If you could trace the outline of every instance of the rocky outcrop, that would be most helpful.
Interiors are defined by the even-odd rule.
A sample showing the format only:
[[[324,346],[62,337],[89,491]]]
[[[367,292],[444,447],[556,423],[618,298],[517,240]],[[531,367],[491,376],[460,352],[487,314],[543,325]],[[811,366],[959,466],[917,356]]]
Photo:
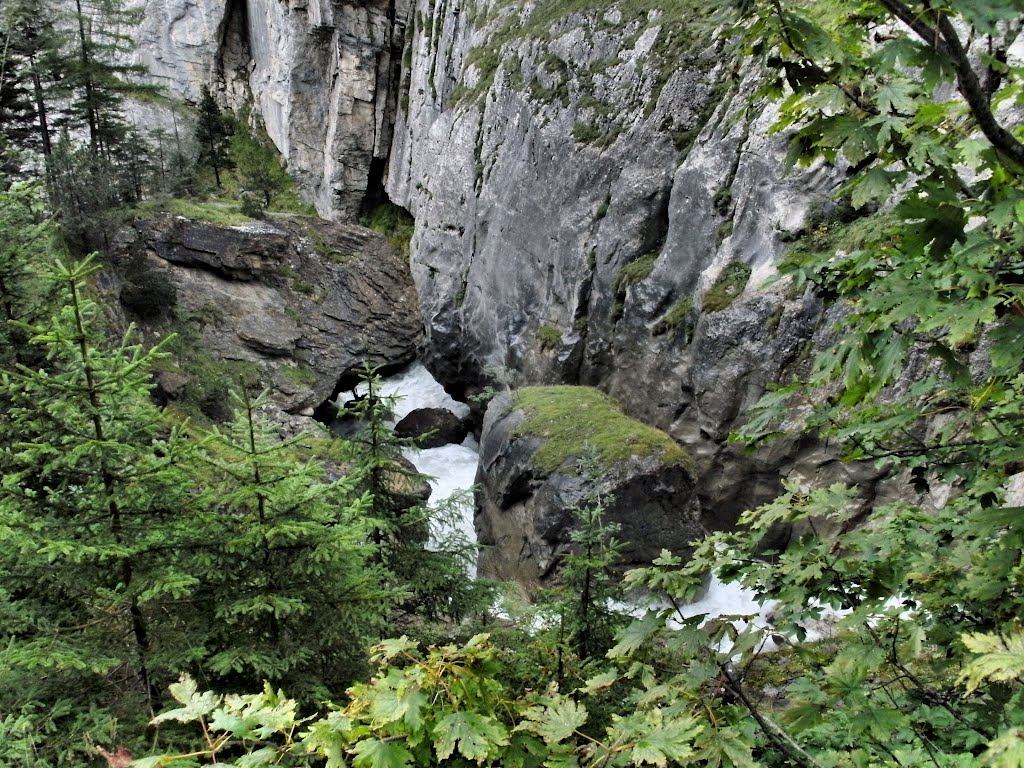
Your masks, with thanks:
[[[142,316],[143,324],[152,334],[171,329],[200,342],[203,352],[216,360],[239,361],[257,366],[262,383],[272,388],[276,402],[290,412],[311,409],[331,397],[341,377],[351,377],[363,363],[401,365],[415,359],[422,339],[422,324],[415,293],[405,262],[381,237],[366,229],[298,217],[226,227],[164,215],[137,221],[122,233],[116,260],[120,265],[121,296],[130,295],[129,309]],[[166,302],[163,312],[145,302]],[[171,386],[185,386],[172,375]]]
[[[289,0],[261,3],[244,0],[172,0],[146,4],[143,24],[138,31],[139,59],[169,94],[197,104],[201,85],[211,85],[226,105],[238,109],[250,101],[299,184],[324,217],[352,217],[368,199],[378,195],[385,161],[391,142],[408,0]]]
[[[416,446],[422,449],[429,449],[451,444],[461,444],[469,433],[469,425],[453,413],[443,408],[419,408],[412,411],[398,422],[394,429],[396,436],[414,440]]]
[[[617,537],[622,543],[622,565],[647,564],[665,548],[681,553],[705,533],[687,457],[668,437],[622,415],[608,400],[586,387],[540,387],[499,395],[489,405],[483,427],[477,498],[476,529],[482,549],[479,560],[480,574],[533,586],[550,579],[570,546],[575,510],[592,499],[595,492],[604,497],[603,523],[618,525]],[[598,468],[597,477],[580,472],[580,460],[587,451],[586,441],[575,442],[576,448],[552,457],[550,447],[565,440],[559,423],[580,425],[592,444]],[[600,446],[607,440],[615,442],[615,450],[606,454]]]

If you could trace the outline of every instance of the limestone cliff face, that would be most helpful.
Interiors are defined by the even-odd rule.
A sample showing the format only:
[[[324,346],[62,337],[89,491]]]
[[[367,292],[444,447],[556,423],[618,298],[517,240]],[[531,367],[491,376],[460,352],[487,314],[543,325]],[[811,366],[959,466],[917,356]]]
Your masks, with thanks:
[[[531,16],[519,3],[469,0],[417,0],[409,33],[408,102],[403,101],[389,167],[388,193],[417,218],[412,267],[427,325],[429,362],[447,380],[478,381],[492,365],[516,370],[521,384],[558,381],[597,385],[623,402],[630,414],[667,431],[689,446],[702,466],[699,488],[706,513],[727,524],[739,509],[775,493],[780,473],[796,468],[809,473],[832,465],[828,456],[798,445],[754,459],[744,458],[724,440],[767,385],[799,361],[818,326],[822,309],[814,299],[759,288],[773,272],[787,236],[800,229],[810,206],[821,200],[834,180],[826,168],[782,174],[783,143],[768,134],[775,115],[770,107],[746,110],[751,80],[734,62],[722,61],[722,44],[695,31],[682,4],[593,2],[593,10],[562,15],[546,5]],[[720,296],[740,293],[730,304]]]
[[[619,399],[630,414],[667,431],[689,447],[701,466],[698,489],[706,515],[728,524],[738,510],[775,493],[780,473],[835,474],[838,465],[812,441],[798,441],[749,459],[724,441],[765,387],[798,364],[822,327],[822,309],[812,297],[789,295],[783,286],[761,289],[790,238],[835,181],[833,171],[818,167],[786,175],[782,171],[783,142],[768,133],[775,116],[770,106],[747,109],[754,84],[740,65],[723,56],[723,44],[698,28],[699,15],[685,2],[595,0],[571,4],[478,0],[178,0],[149,7],[146,36],[150,67],[179,93],[195,98],[199,79],[218,78],[234,99],[249,93],[271,136],[323,216],[350,217],[385,179],[387,194],[417,218],[411,265],[426,324],[428,364],[449,384],[484,384],[489,366],[513,369],[520,384],[559,382],[594,384]]]
[[[138,34],[140,61],[148,66],[155,80],[165,86],[170,94],[196,103],[202,84],[213,85],[234,108],[250,100],[296,179],[322,215],[331,218],[352,216],[379,185],[390,144],[397,93],[396,87],[409,0],[159,0],[149,0],[145,6],[145,20]]]

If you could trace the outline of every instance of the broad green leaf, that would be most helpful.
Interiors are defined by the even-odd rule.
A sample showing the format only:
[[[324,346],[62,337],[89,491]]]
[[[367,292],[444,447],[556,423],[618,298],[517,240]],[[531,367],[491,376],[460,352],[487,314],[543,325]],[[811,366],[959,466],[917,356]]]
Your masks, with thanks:
[[[1024,768],[1024,729],[1016,728],[1000,733],[998,737],[989,742],[987,751],[981,755],[981,761],[996,768]]]
[[[884,202],[890,197],[895,187],[895,181],[897,174],[879,167],[872,167],[854,179],[850,185],[851,193],[851,202],[854,208],[860,208],[871,202]]]
[[[1019,630],[1007,636],[982,633],[967,633],[961,636],[961,640],[970,652],[980,655],[970,661],[957,680],[967,688],[968,692],[972,692],[982,685],[985,680],[1000,682],[1024,679],[1024,631]]]
[[[413,764],[413,756],[400,741],[385,741],[375,738],[369,738],[358,742],[352,750],[356,756],[353,761],[354,765],[358,768],[402,768]]]
[[[655,632],[664,627],[664,622],[659,613],[649,609],[643,617],[632,622],[617,635],[617,644],[606,653],[608,658],[614,658],[622,656],[627,656],[641,647]]]
[[[912,114],[916,108],[916,87],[907,81],[895,81],[882,86],[875,92],[875,101],[883,115],[893,112],[906,115]]]
[[[564,741],[572,736],[587,720],[587,711],[583,706],[567,698],[560,698],[553,703],[543,706],[532,707],[525,713],[529,722],[520,725],[528,725],[530,730],[538,735],[549,745]]]
[[[259,766],[275,765],[280,764],[281,754],[275,749],[271,747],[264,747],[250,752],[235,759],[234,763],[237,768],[259,768]]]
[[[578,689],[578,693],[588,694],[596,692],[607,688],[614,684],[619,678],[618,672],[614,669],[611,669],[587,679],[583,687]]]
[[[402,654],[416,649],[417,644],[404,635],[398,638],[387,639],[374,646],[371,660],[375,662],[387,662]]]
[[[457,747],[460,754],[468,759],[481,763],[488,758],[496,755],[498,747],[508,744],[508,737],[504,726],[493,717],[469,712],[455,712],[444,717],[435,726],[433,730],[435,750],[439,759],[446,760],[451,756]]]
[[[183,675],[179,682],[169,686],[170,693],[175,700],[185,706],[164,712],[151,719],[151,724],[155,725],[172,720],[183,722],[192,722],[208,715],[220,704],[221,700],[220,696],[210,691],[199,693],[195,682],[189,675]]]

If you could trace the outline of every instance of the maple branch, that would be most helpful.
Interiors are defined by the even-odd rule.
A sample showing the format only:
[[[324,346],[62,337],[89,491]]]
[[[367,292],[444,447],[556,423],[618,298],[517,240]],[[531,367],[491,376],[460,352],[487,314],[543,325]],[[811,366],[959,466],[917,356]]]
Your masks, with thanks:
[[[929,25],[901,0],[879,0],[894,16],[910,28],[919,39],[934,50],[948,57],[957,72],[957,86],[979,128],[996,150],[1012,163],[1011,172],[1019,176],[1024,170],[1024,145],[1014,135],[998,122],[992,110],[987,90],[980,80],[968,58],[967,51],[949,18],[940,11],[936,11],[935,28]]]

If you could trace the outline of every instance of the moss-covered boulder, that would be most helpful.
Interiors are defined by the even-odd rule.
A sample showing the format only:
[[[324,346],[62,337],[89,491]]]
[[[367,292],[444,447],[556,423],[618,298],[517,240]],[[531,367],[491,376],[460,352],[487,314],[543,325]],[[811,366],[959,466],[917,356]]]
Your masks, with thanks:
[[[619,524],[624,567],[648,563],[664,549],[685,553],[690,543],[703,535],[690,457],[669,435],[625,416],[615,402],[594,388],[572,386],[527,387],[495,398],[488,408],[483,427],[477,497],[476,530],[483,549],[478,566],[482,575],[535,586],[551,578],[568,548],[574,521],[573,509],[585,499],[588,490],[579,470],[580,458],[593,453],[601,469],[600,490],[608,499],[606,522]]]

